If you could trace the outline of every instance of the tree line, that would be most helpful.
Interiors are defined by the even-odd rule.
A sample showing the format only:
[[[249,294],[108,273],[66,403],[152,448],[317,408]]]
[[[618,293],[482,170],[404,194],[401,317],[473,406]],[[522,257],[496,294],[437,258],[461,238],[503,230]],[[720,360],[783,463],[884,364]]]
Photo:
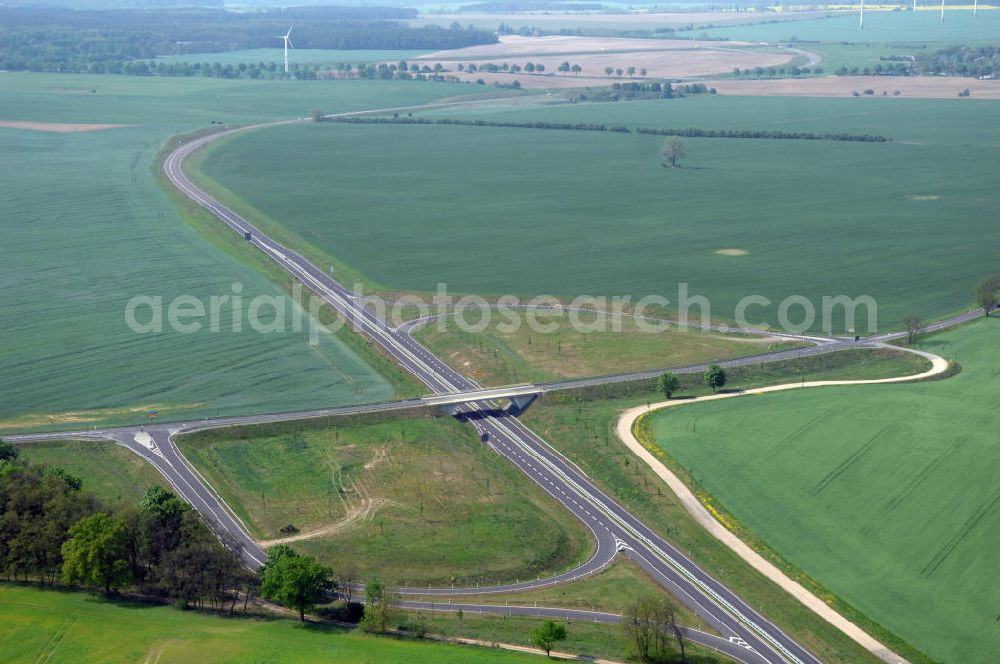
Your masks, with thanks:
[[[18,449],[0,440],[0,570],[8,579],[84,585],[107,593],[130,589],[152,598],[172,600],[185,607],[192,605],[234,609],[240,595],[246,600],[257,585],[254,577],[210,531],[197,513],[188,504],[157,484],[149,487],[139,504],[125,509],[112,510],[83,488],[83,482],[60,467],[34,464],[19,459]]]
[[[352,116],[332,118],[334,122],[353,124],[447,125],[483,127],[517,128],[626,133],[705,138],[762,139],[850,141],[857,142],[891,142],[891,138],[878,135],[835,133],[787,132],[775,130],[729,129],[708,129],[692,128],[680,129],[640,127],[633,129],[628,127],[595,123],[566,123],[542,121],[495,121],[449,118],[431,118],[393,115],[395,116]]]
[[[190,505],[160,485],[151,485],[137,505],[118,509],[109,508],[83,487],[83,481],[60,467],[30,463],[20,458],[18,448],[0,439],[0,573],[8,580],[80,586],[104,593],[136,592],[147,598],[173,602],[178,608],[207,607],[232,613],[241,601],[244,613],[251,598],[258,596],[298,611],[300,620],[318,604],[333,601],[339,584],[345,601],[330,617],[359,623],[364,630],[375,633],[386,631],[394,620],[398,599],[379,578],[367,579],[364,603],[356,602],[353,593],[360,579],[347,564],[338,579],[331,568],[282,544],[271,548],[259,573],[247,569],[235,555],[238,545],[217,539]]]
[[[105,74],[120,74],[140,76],[210,77],[214,78],[264,80],[285,77],[282,64],[274,61],[268,62],[227,64],[204,62],[175,62],[158,60],[127,62],[93,63],[85,69],[86,73]],[[419,65],[402,62],[398,64],[384,63],[341,63],[325,65],[289,63],[289,78],[308,80],[324,78],[341,78],[395,80],[445,80],[441,63]]]
[[[298,48],[355,50],[360,49],[392,50],[396,49],[443,50],[496,42],[493,32],[453,24],[449,29],[438,26],[411,27],[395,19],[413,18],[414,10],[399,8],[357,7],[323,7],[278,9],[259,12],[233,12],[211,9],[190,9],[79,11],[51,8],[0,7],[0,69],[15,70],[106,73],[125,73],[126,64],[150,60],[158,56],[257,48],[277,48],[280,44],[275,35],[284,34],[294,22],[293,43]]]
[[[1000,47],[996,46],[971,47],[967,46],[949,46],[930,53],[921,53],[915,56],[905,55],[880,56],[881,62],[872,66],[840,66],[834,73],[839,76],[855,75],[878,76],[910,76],[917,75],[971,77],[987,79],[1000,78]]]

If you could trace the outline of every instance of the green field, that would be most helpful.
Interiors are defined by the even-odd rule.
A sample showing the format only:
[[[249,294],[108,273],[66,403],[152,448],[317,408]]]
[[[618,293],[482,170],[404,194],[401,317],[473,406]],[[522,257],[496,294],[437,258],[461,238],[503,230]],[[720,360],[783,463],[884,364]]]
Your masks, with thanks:
[[[431,115],[511,121],[598,122],[635,126],[767,129],[881,134],[896,140],[887,144],[819,141],[688,139],[684,169],[663,169],[658,155],[663,138],[631,134],[446,126],[352,125],[303,125],[247,134],[211,152],[202,170],[243,199],[242,209],[260,219],[279,219],[318,260],[341,260],[387,290],[433,291],[443,281],[451,292],[556,296],[661,294],[677,304],[679,282],[710,299],[713,317],[732,317],[738,299],[760,293],[773,302],[768,309],[753,309],[751,321],[776,322],[778,302],[791,295],[805,295],[819,311],[822,296],[871,296],[877,301],[879,327],[896,326],[909,311],[930,319],[967,306],[974,281],[1000,267],[992,247],[999,231],[993,219],[1000,195],[986,174],[995,173],[1000,124],[985,120],[1000,114],[1000,103],[887,99],[783,99],[709,97],[623,104],[585,104],[498,110],[438,110]],[[743,256],[720,255],[716,251],[735,248],[748,252]],[[837,310],[832,330],[845,332]]]
[[[126,324],[124,313],[127,301],[135,295],[161,296],[165,307],[178,295],[193,295],[206,304],[211,295],[231,295],[233,283],[241,284],[245,309],[256,295],[280,295],[279,287],[247,263],[256,256],[229,237],[206,240],[197,225],[205,218],[182,215],[155,182],[150,163],[166,137],[217,122],[238,123],[303,115],[316,106],[332,111],[422,102],[467,91],[471,86],[360,81],[245,81],[0,73],[0,120],[76,123],[120,123],[140,126],[96,132],[56,134],[0,127],[0,148],[5,166],[0,173],[0,223],[6,257],[0,269],[0,301],[5,323],[0,330],[0,375],[18,377],[0,386],[0,430],[84,426],[100,422],[137,422],[152,408],[171,419],[336,405],[392,398],[393,386],[370,367],[374,363],[364,345],[338,336],[321,335],[319,346],[308,345],[308,328],[261,335],[250,330],[244,309],[242,333],[225,324],[233,307],[227,304],[220,309],[221,330],[183,334],[171,331],[164,314],[164,333],[135,334]]]
[[[921,9],[916,12],[907,11],[901,12],[866,11],[864,30],[860,29],[858,11],[840,12],[825,18],[711,28],[683,34],[693,36],[706,35],[714,39],[761,42],[807,41],[836,42],[848,41],[855,42],[966,42],[972,40],[996,40],[1000,34],[1000,11],[990,9],[981,11],[973,17],[971,9],[946,10],[945,21],[941,23],[939,7],[921,3]]]
[[[586,530],[519,471],[480,443],[473,429],[450,418],[392,417],[369,419],[340,419],[328,424],[317,423],[206,432],[180,438],[178,442],[182,450],[261,540],[280,538],[279,529],[288,524],[315,536],[292,543],[296,549],[317,556],[337,569],[346,564],[365,574],[375,573],[400,582],[475,584],[529,578],[568,567],[590,555],[593,545]]]
[[[115,443],[102,441],[52,441],[19,446],[20,457],[30,462],[62,467],[82,480],[84,489],[93,493],[106,505],[113,507],[132,507],[138,504],[148,487],[153,484],[168,485],[165,479],[139,456],[131,451]]]
[[[581,313],[577,320],[584,326],[579,332],[572,327],[573,320],[563,313],[550,315],[538,314],[538,325],[556,325],[554,332],[538,333],[525,325],[514,331],[501,330],[496,322],[480,332],[462,329],[454,320],[436,321],[417,329],[414,335],[437,356],[483,385],[500,385],[524,382],[545,382],[559,379],[656,369],[793,348],[803,344],[765,337],[683,330],[673,326],[657,332],[648,332],[633,319],[614,319]],[[471,313],[466,323],[472,324],[480,320]]]
[[[1000,592],[993,579],[1000,511],[996,477],[1000,469],[1000,412],[997,408],[1000,386],[996,363],[1000,323],[992,318],[926,340],[921,347],[959,361],[963,371],[950,379],[908,385],[826,388],[693,405],[657,415],[653,421],[654,439],[733,515],[781,555],[848,602],[939,661],[985,663],[993,661],[1000,646],[1000,632],[996,618]]]
[[[180,611],[176,609],[121,600],[107,600],[89,595],[0,584],[0,662],[45,661],[49,662],[98,663],[156,661],[165,664],[172,662],[341,662],[347,664],[481,663],[536,662],[540,658],[490,649],[439,644],[386,637],[372,637],[322,624],[300,624],[294,619],[231,617]]]

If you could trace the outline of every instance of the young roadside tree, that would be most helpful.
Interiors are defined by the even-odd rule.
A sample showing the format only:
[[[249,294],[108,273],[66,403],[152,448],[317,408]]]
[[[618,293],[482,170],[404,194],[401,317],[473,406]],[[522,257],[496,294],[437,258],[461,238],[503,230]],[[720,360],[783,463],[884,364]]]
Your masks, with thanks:
[[[365,584],[365,608],[361,623],[361,628],[370,633],[384,633],[392,617],[398,598],[386,589],[385,585],[379,578],[371,578]]]
[[[679,378],[672,372],[665,372],[660,375],[657,380],[657,391],[664,394],[665,398],[669,400],[674,392],[679,388]]]
[[[916,339],[919,330],[921,326],[921,319],[915,314],[910,314],[904,317],[903,322],[907,335],[907,342],[909,345],[913,345]]]
[[[718,364],[712,364],[705,372],[703,377],[706,385],[712,389],[713,393],[715,393],[726,384],[727,378],[724,370]]]
[[[312,121],[317,122],[323,122],[326,120],[326,116],[323,110],[319,109],[313,109],[310,114]]]
[[[313,557],[297,555],[290,547],[280,545],[268,550],[268,559],[261,571],[261,597],[299,610],[300,620],[304,622],[304,612],[312,609],[323,594],[335,588],[332,570],[316,561]]]
[[[630,65],[627,69],[627,73],[630,77],[630,78],[634,77],[634,76],[636,72],[636,67]]]
[[[571,67],[569,62],[565,61],[559,65],[558,70],[559,71],[563,73],[566,73],[570,71]]]
[[[647,69],[645,68],[641,68],[639,71],[641,77],[646,77],[647,73]]]
[[[571,70],[574,75],[578,75],[582,72],[582,68],[581,66],[577,64],[573,64],[571,68]]]
[[[997,307],[998,299],[998,291],[1000,291],[1000,280],[996,277],[989,277],[979,282],[975,287],[975,302],[984,309],[986,317],[989,317],[992,310]]]
[[[545,651],[546,655],[549,656],[553,646],[557,642],[565,640],[567,636],[565,626],[554,622],[549,619],[532,631],[531,636],[532,643],[537,647]]]
[[[127,531],[124,523],[104,513],[100,512],[83,518],[68,531],[70,539],[61,546],[63,561],[62,573],[64,581],[71,584],[78,582],[93,586],[103,587],[106,594],[130,582],[132,578],[130,566],[127,559]]]
[[[14,445],[0,439],[0,460],[13,462],[17,460],[19,452]]]
[[[681,159],[686,155],[683,141],[680,137],[674,136],[665,140],[661,149],[661,156],[665,163],[664,166],[668,165],[672,168],[679,168]]]
[[[611,76],[614,72],[614,68],[607,65],[604,69],[605,74],[610,78]]]

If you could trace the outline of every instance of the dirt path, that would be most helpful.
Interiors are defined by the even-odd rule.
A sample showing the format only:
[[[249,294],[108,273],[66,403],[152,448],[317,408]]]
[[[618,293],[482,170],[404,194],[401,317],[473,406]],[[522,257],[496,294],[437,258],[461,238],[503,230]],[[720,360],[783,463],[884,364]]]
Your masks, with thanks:
[[[386,502],[382,499],[365,498],[348,509],[346,515],[337,521],[309,531],[271,540],[258,540],[258,544],[265,549],[278,544],[286,544],[339,533],[352,526],[355,522],[368,519]]]
[[[615,432],[628,448],[654,471],[671,489],[691,516],[712,535],[744,560],[825,620],[880,659],[891,664],[907,664],[907,661],[840,614],[803,586],[790,578],[717,521],[690,490],[687,485],[640,443],[633,433],[636,422],[647,413],[665,408],[748,395],[824,386],[894,383],[919,380],[941,374],[948,369],[948,361],[941,357],[927,352],[893,347],[925,357],[933,363],[929,370],[919,374],[886,379],[800,382],[765,387],[742,392],[713,395],[688,400],[660,402],[627,410],[619,417]]]

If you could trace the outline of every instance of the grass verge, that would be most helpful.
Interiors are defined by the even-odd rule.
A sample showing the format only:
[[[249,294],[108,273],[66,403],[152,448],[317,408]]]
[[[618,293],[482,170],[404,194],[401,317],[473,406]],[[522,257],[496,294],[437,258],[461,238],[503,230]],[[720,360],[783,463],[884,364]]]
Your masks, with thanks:
[[[517,470],[480,443],[473,430],[448,417],[373,415],[338,419],[332,424],[305,422],[208,431],[181,437],[177,445],[262,541],[282,538],[281,528],[292,525],[297,531],[283,536],[310,535],[291,544],[331,564],[337,570],[349,566],[362,574],[376,574],[400,584],[470,585],[531,578],[574,566],[590,555],[594,547],[585,528]]]

